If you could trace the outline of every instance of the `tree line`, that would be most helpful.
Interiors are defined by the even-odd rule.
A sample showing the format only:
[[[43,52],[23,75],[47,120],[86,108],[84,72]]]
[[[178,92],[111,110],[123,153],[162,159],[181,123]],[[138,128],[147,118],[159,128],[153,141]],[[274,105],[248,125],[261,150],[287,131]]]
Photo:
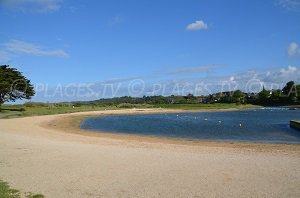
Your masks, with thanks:
[[[226,103],[249,104],[253,104],[269,106],[278,105],[295,105],[300,104],[300,84],[296,85],[294,81],[289,81],[282,89],[270,90],[263,88],[260,92],[256,93],[245,93],[240,90],[230,91],[226,92],[222,92],[211,94],[207,96],[194,96],[193,94],[189,94],[185,96],[177,96],[173,95],[169,96],[153,96],[133,97],[127,96],[96,100],[87,102],[78,102],[74,104],[78,105],[82,104],[105,105],[133,104],[186,104],[209,103]]]
[[[83,102],[70,102],[55,104],[59,106],[71,106],[90,105],[94,106],[119,105],[139,104],[188,104],[211,103],[226,103],[249,104],[256,104],[268,106],[269,105],[291,105],[300,104],[300,84],[297,84],[293,81],[289,81],[282,89],[268,90],[264,88],[258,93],[245,93],[240,90],[216,93],[205,96],[195,96],[192,94],[188,94],[185,96],[177,96],[173,95],[169,96],[151,96],[135,97],[127,96],[101,99],[93,101]],[[2,103],[13,101],[20,99],[30,99],[35,93],[33,85],[30,82],[23,74],[15,69],[10,67],[7,65],[0,65],[0,111]],[[25,106],[43,106],[48,105],[45,103],[38,103],[26,102]]]

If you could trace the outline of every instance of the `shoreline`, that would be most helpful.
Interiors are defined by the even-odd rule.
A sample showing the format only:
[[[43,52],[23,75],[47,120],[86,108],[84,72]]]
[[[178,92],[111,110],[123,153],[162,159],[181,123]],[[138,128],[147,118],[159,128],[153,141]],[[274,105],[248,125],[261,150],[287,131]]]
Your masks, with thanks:
[[[82,116],[77,113],[67,115],[54,119],[50,122],[45,122],[41,124],[42,127],[59,131],[63,133],[75,134],[90,137],[106,138],[116,140],[128,141],[132,143],[149,143],[151,144],[156,143],[171,144],[175,145],[192,146],[206,146],[217,147],[238,148],[242,148],[260,151],[285,150],[287,149],[293,151],[300,151],[300,144],[286,143],[277,143],[269,142],[271,143],[259,142],[243,142],[206,140],[198,140],[196,139],[192,140],[176,138],[165,137],[155,136],[148,136],[144,135],[115,133],[102,131],[84,130],[80,128],[80,125],[83,120],[87,118],[102,116],[121,115],[144,114],[177,113],[200,112],[216,112],[237,111],[241,111],[246,109],[221,109],[199,110],[192,111],[190,110],[184,110],[162,109],[150,109],[150,111],[147,109],[131,109],[129,112],[125,110],[114,110],[94,112],[91,113],[87,112],[81,112]]]
[[[40,193],[48,197],[64,198],[69,197],[175,197],[263,197],[267,196],[284,197],[300,197],[300,191],[298,187],[300,183],[300,145],[245,143],[234,143],[199,141],[187,141],[166,139],[160,138],[110,134],[82,131],[75,127],[83,117],[112,114],[157,113],[157,109],[141,111],[125,109],[105,111],[41,116],[10,119],[0,119],[0,179],[9,183],[12,188],[18,189],[22,192]],[[176,112],[170,110],[166,112]]]

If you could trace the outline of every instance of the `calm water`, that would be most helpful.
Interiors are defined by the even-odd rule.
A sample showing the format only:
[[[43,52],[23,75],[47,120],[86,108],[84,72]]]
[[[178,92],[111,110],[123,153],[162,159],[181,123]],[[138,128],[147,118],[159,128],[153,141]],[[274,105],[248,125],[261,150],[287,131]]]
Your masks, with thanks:
[[[222,141],[257,142],[295,143],[300,143],[300,132],[289,127],[289,121],[292,119],[300,119],[300,110],[290,110],[283,108],[267,108],[265,109],[251,110],[228,112],[207,112],[168,114],[129,115],[107,116],[103,117],[89,118],[85,119],[81,124],[81,128],[91,130],[127,134],[134,134],[152,136],[168,137],[184,139],[196,139]]]

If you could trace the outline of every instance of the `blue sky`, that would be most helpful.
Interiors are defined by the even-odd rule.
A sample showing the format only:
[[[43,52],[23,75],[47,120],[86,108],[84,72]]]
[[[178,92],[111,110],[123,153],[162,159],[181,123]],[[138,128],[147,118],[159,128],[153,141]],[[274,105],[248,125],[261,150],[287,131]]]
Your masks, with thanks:
[[[0,64],[8,64],[21,70],[37,87],[38,93],[34,100],[45,101],[85,100],[125,95],[139,96],[144,95],[155,95],[184,94],[189,92],[199,95],[222,90],[231,90],[237,88],[247,91],[255,91],[260,89],[262,85],[272,88],[280,87],[290,79],[300,83],[300,0],[253,0],[249,1],[229,0],[225,1],[207,0],[134,0],[122,1],[111,0],[107,1],[59,0],[0,0],[0,21],[2,25],[0,32]],[[110,83],[115,89],[115,94],[104,93],[103,83]],[[65,94],[65,86],[72,86],[75,91],[90,94]],[[251,89],[244,86],[251,81],[256,83]],[[132,88],[137,90],[144,89],[134,93],[129,90]],[[81,85],[86,88],[77,91]],[[197,85],[201,87],[200,91],[195,89]],[[182,90],[185,85],[190,87]]]

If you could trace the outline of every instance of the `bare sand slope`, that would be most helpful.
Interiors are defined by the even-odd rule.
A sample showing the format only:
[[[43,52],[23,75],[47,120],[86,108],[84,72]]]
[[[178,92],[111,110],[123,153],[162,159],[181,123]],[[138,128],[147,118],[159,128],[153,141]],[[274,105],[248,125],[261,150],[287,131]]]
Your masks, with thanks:
[[[6,120],[0,120],[0,179],[9,182],[11,186],[25,192],[41,193],[48,197],[155,197],[290,197],[300,197],[300,146],[276,145],[262,146],[258,145],[246,146],[240,144],[233,146],[223,143],[210,144],[205,142],[194,145],[182,144],[173,144],[161,141],[152,142],[102,137],[84,136],[80,134],[64,133],[56,129],[42,127],[41,123],[50,122],[54,119],[63,119],[66,115],[31,117]],[[118,113],[128,113],[127,109]],[[99,114],[99,112],[91,112],[87,114]],[[115,111],[109,111],[105,113],[116,113]],[[84,113],[78,113],[75,115],[84,115]]]

